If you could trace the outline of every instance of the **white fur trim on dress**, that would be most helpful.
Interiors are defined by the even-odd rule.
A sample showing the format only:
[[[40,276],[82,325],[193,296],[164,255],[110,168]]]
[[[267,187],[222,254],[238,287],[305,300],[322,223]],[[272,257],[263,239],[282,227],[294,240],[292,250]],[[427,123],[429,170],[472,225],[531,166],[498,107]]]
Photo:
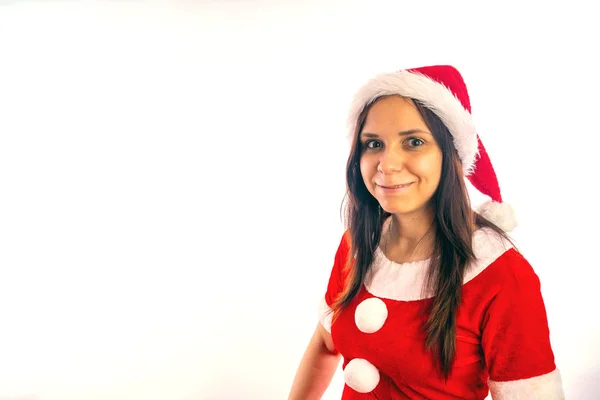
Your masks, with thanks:
[[[500,203],[493,201],[488,201],[479,206],[476,212],[493,223],[505,231],[508,232],[512,231],[518,224],[514,210],[508,203]]]
[[[331,309],[326,302],[324,297],[322,298],[319,306],[318,313],[318,317],[321,324],[327,332],[331,333],[331,327],[332,323],[333,313]]]
[[[381,96],[392,95],[397,95],[418,100],[435,113],[442,121],[453,136],[454,145],[462,162],[464,172],[466,176],[470,175],[473,171],[476,158],[478,154],[478,142],[476,132],[471,115],[448,88],[420,73],[405,71],[382,74],[372,79],[358,91],[351,106],[348,121],[350,137],[354,136],[359,115],[365,107]]]
[[[373,264],[367,273],[365,281],[365,287],[369,293],[377,297],[401,301],[415,301],[433,297],[434,293],[424,291],[429,264],[429,260],[398,264],[388,259],[378,246],[375,252]],[[473,250],[477,259],[467,267],[463,280],[464,285],[477,276],[509,249],[513,247],[511,243],[489,228],[483,228],[476,231],[473,236]]]
[[[493,400],[565,400],[561,377],[557,368],[554,371],[547,374],[527,379],[502,382],[489,381],[489,386],[491,394]]]

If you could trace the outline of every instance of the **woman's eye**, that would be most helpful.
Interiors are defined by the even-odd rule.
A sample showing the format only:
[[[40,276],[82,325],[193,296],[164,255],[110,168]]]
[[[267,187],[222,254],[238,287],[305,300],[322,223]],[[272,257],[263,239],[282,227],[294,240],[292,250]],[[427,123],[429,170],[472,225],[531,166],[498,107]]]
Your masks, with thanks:
[[[374,140],[369,140],[365,142],[365,147],[369,148],[371,149],[380,147],[381,145],[378,141]]]
[[[411,138],[407,140],[410,147],[417,147],[421,146],[425,143],[422,139],[416,138]]]

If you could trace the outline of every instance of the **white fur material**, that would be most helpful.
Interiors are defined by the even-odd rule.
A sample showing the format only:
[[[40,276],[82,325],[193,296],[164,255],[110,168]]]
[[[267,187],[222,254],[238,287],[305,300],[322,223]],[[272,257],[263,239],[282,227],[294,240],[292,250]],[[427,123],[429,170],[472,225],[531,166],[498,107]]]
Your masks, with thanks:
[[[503,382],[495,382],[491,380],[488,382],[491,394],[493,400],[565,400],[561,377],[557,369],[552,372],[547,374],[527,379]]]
[[[398,95],[409,98],[417,99],[438,116],[449,130],[453,137],[454,145],[462,162],[463,170],[467,177],[473,172],[476,158],[478,154],[478,144],[476,130],[474,126],[471,114],[463,107],[461,103],[448,88],[422,74],[408,71],[399,71],[391,73],[382,74],[372,79],[358,91],[351,106],[348,121],[350,137],[354,135],[359,116],[365,106],[372,103],[377,98],[387,95]]]
[[[423,295],[422,290],[429,265],[429,260],[406,263],[394,263],[386,257],[379,247],[375,253],[373,265],[368,271],[365,280],[365,288],[373,295],[382,298],[405,301],[412,301],[419,300],[430,297],[430,295]]]
[[[350,361],[346,366],[344,370],[344,381],[349,387],[360,393],[368,393],[374,390],[380,382],[380,375],[378,370],[374,365],[363,359],[357,358]]]
[[[513,248],[512,243],[499,235],[494,231],[488,228],[483,228],[478,230],[477,230],[473,236],[473,249],[476,259],[466,270],[463,280],[463,284],[472,280],[509,249]]]
[[[372,266],[367,273],[365,281],[365,288],[374,296],[381,298],[403,301],[416,301],[432,297],[433,293],[423,291],[425,280],[429,265],[429,260],[398,264],[388,259],[378,246],[375,252]],[[500,236],[490,229],[483,228],[476,231],[473,236],[473,250],[477,259],[465,271],[463,283],[466,284],[481,273],[499,257],[513,247],[511,243]],[[383,308],[379,306],[370,307],[371,311],[365,307],[364,312],[373,315],[367,316],[361,314],[358,318],[355,313],[355,321],[359,329],[369,331],[378,325],[374,322],[383,317]],[[332,311],[322,297],[319,309],[319,320],[325,329],[331,333]],[[384,229],[389,229],[389,224],[385,224]],[[375,304],[377,300],[370,300]],[[387,306],[385,316],[387,320]],[[357,319],[361,320],[360,325]]]
[[[358,329],[364,333],[373,333],[379,330],[384,324],[388,315],[388,309],[384,302],[378,298],[368,298],[361,302],[357,307],[355,311],[355,322]]]
[[[382,298],[404,301],[414,301],[432,297],[433,293],[424,291],[425,281],[429,266],[429,260],[398,264],[388,259],[378,246],[375,253],[374,261],[366,276],[365,287],[372,295]],[[465,272],[463,283],[467,283],[478,275],[504,253],[512,247],[511,243],[502,238],[490,229],[482,228],[475,232],[473,238],[473,249],[477,260],[470,265]]]
[[[324,298],[322,298],[319,306],[318,313],[319,320],[322,325],[327,331],[327,332],[331,333],[331,327],[332,323],[333,313],[329,306],[327,304]]]
[[[514,210],[508,203],[500,203],[493,201],[487,201],[480,206],[477,210],[478,213],[505,231],[508,232],[512,231],[518,224]]]

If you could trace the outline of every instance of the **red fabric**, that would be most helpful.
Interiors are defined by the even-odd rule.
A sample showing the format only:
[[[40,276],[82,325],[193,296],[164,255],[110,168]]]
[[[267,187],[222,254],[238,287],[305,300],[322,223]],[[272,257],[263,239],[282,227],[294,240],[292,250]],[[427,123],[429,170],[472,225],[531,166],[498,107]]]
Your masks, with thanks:
[[[478,138],[478,146],[479,156],[476,162],[474,172],[469,175],[468,178],[475,188],[484,194],[489,196],[494,202],[502,203],[501,193],[497,177],[490,159],[484,146],[479,137]]]
[[[510,266],[503,271],[491,270],[496,275],[489,278],[498,281],[492,288],[494,294],[484,315],[482,327],[483,332],[481,340],[491,379],[498,382],[528,378],[553,371],[555,367],[553,355],[550,351],[549,331],[545,308],[540,291],[540,281],[527,261],[518,252],[512,251],[504,257],[503,262]]]
[[[459,72],[455,67],[448,65],[435,65],[429,66],[409,69],[408,71],[422,74],[439,83],[447,87],[461,103],[465,109],[471,113],[471,104],[466,85],[463,78]]]
[[[337,249],[334,261],[334,268],[330,277],[327,290],[325,296],[325,300],[328,306],[331,308],[339,295],[340,295],[344,288],[345,281],[347,276],[347,272],[344,268],[350,246],[350,235],[348,231],[346,231],[343,236]]]
[[[426,317],[425,311],[432,300],[402,301],[382,299],[388,310],[388,316],[382,328],[373,333],[363,333],[357,328],[354,315],[356,308],[364,299],[375,297],[363,288],[348,308],[341,314],[331,328],[332,338],[337,349],[344,357],[343,368],[354,358],[363,358],[375,366],[380,372],[380,381],[371,393],[359,393],[345,384],[342,399],[484,399],[488,393],[487,381],[489,377],[496,381],[517,380],[542,375],[555,370],[554,357],[550,344],[548,326],[538,278],[529,263],[515,249],[510,249],[463,286],[463,298],[457,317],[457,355],[452,374],[447,383],[435,372],[432,355],[426,351],[423,327]],[[345,276],[343,269],[349,244],[345,235],[338,249],[325,298],[329,306],[342,289]]]

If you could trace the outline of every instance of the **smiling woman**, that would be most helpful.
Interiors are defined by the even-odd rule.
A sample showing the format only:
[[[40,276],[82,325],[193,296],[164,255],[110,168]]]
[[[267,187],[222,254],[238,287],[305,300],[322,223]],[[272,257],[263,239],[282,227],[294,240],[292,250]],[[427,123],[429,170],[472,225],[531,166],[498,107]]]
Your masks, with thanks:
[[[352,144],[347,166],[347,229],[340,242],[324,298],[320,321],[299,367],[289,399],[319,399],[329,384],[342,355],[345,382],[342,399],[484,399],[490,392],[494,400],[520,398],[554,400],[563,399],[562,381],[554,361],[545,307],[536,273],[507,235],[516,224],[511,207],[504,203],[492,164],[472,124],[470,101],[464,81],[456,69],[449,66],[433,66],[381,75],[368,82],[358,93],[350,115]],[[465,177],[490,200],[475,212],[471,207]]]
[[[412,100],[397,96],[391,96],[377,101],[371,108],[366,118],[360,137],[361,154],[360,167],[363,180],[368,191],[388,213],[405,213],[425,207],[437,188],[441,176],[442,153],[438,144]]]

